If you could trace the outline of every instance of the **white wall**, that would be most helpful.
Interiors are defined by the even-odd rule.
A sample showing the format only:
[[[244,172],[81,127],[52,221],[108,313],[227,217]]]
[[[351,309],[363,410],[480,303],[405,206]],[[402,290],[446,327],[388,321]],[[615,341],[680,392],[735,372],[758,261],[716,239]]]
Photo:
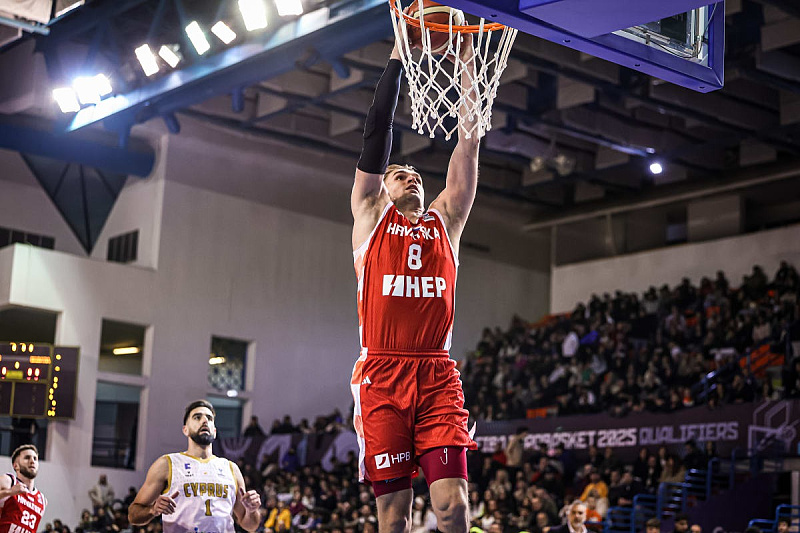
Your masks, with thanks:
[[[207,383],[208,357],[212,334],[251,342],[248,387],[239,397],[246,401],[245,414],[253,412],[266,423],[289,412],[293,417],[312,417],[338,407],[345,411],[350,408],[349,375],[358,350],[355,275],[352,263],[348,193],[352,183],[351,170],[326,176],[324,182],[298,188],[318,187],[325,205],[324,218],[275,205],[304,200],[280,189],[259,197],[246,194],[252,182],[226,194],[225,184],[243,179],[238,167],[255,179],[280,180],[282,189],[307,178],[308,173],[325,171],[281,160],[278,152],[262,153],[204,150],[190,140],[172,137],[161,144],[155,174],[146,180],[130,178],[111,214],[92,257],[19,245],[0,250],[0,305],[21,305],[59,312],[57,343],[82,347],[75,421],[51,423],[45,462],[38,482],[51,501],[45,520],[61,518],[74,526],[82,509],[90,504],[86,493],[102,470],[119,493],[142,482],[148,464],[165,452],[185,449],[186,441],[179,430],[184,405],[211,392]],[[515,312],[533,319],[547,311],[548,275],[464,252],[459,276],[452,356],[459,358],[476,344],[483,326],[507,325]],[[96,385],[98,380],[142,386],[136,472],[90,468]],[[146,335],[142,377],[98,371],[101,320],[105,318],[150,326]],[[108,237],[136,229],[140,230],[139,261],[131,266],[104,262]],[[49,201],[38,194],[39,209]],[[62,224],[55,218],[44,229]]]
[[[689,277],[696,285],[703,276],[713,277],[718,270],[723,270],[733,286],[739,286],[743,275],[751,273],[753,265],[761,265],[770,278],[777,269],[781,260],[787,260],[800,268],[800,224],[788,227],[700,243],[676,246],[635,254],[562,266],[553,269],[551,279],[551,311],[555,313],[572,310],[577,303],[587,301],[592,293],[612,292],[618,289],[626,291],[643,291],[652,285],[659,286],[665,283],[672,285],[679,283],[683,277]]]
[[[44,190],[30,172],[22,157],[18,153],[0,149],[0,226],[8,228],[17,229],[36,234],[55,237],[55,249],[76,254],[84,253],[81,245]]]

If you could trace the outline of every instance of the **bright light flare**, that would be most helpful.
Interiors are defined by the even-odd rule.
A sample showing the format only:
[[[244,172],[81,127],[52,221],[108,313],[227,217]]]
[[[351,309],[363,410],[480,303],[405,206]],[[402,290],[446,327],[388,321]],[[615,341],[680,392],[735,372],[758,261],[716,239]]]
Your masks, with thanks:
[[[211,30],[223,43],[228,44],[235,40],[237,36],[235,32],[227,25],[223,21],[219,21],[212,26]]]
[[[661,174],[663,171],[663,167],[661,163],[657,162],[654,162],[650,164],[649,169],[652,174],[657,175]]]
[[[78,77],[73,80],[73,88],[77,95],[79,102],[84,105],[95,104],[99,103],[102,97],[111,93],[112,89],[108,78],[101,74],[94,76],[84,76]]]
[[[209,360],[209,365],[216,365],[223,364],[226,362],[226,358],[222,356],[216,356],[214,357],[210,357]]]
[[[301,0],[275,0],[275,4],[279,15],[281,16],[300,15],[303,13],[303,6]]]
[[[135,49],[135,54],[146,76],[151,76],[159,71],[159,69],[156,58],[148,44],[144,44]]]
[[[62,113],[68,113],[80,111],[80,105],[75,91],[72,88],[64,87],[62,88],[53,89],[52,94],[54,99],[57,103]]]
[[[162,45],[158,53],[161,58],[172,68],[175,68],[179,64],[181,60],[181,56],[172,48],[166,45]]]
[[[267,14],[266,7],[263,0],[238,0],[238,4],[245,26],[248,31],[252,31],[265,28],[267,25]]]
[[[203,31],[197,21],[193,21],[185,27],[185,31],[198,54],[202,55],[210,49],[210,44]]]

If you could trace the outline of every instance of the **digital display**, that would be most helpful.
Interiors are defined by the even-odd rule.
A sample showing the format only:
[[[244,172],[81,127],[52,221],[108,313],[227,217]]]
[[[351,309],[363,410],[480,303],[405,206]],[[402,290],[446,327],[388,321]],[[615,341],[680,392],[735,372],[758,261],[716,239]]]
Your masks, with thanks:
[[[13,342],[1,342],[0,347],[0,416],[44,417],[56,419],[74,418],[79,355],[79,349],[75,347],[63,347],[37,343]]]

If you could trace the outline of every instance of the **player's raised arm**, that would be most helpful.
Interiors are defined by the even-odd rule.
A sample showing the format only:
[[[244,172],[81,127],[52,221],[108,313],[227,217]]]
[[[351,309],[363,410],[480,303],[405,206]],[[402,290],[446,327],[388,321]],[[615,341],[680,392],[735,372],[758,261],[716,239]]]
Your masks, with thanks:
[[[365,122],[362,151],[357,166],[351,198],[351,208],[354,219],[353,248],[358,247],[369,236],[389,198],[382,181],[387,168],[392,146],[392,127],[398,99],[403,68],[398,49],[396,44],[389,62],[377,85],[373,102],[370,108]]]
[[[244,484],[244,480],[240,470],[236,463],[231,462],[231,466],[236,480],[238,489],[234,506],[233,511],[234,516],[239,526],[247,531],[256,531],[261,523],[262,519],[260,510],[261,506],[261,500],[259,494],[254,490],[247,490]]]
[[[128,513],[129,522],[133,525],[144,525],[160,514],[171,514],[175,509],[175,498],[180,497],[180,494],[162,494],[169,484],[169,460],[168,456],[162,456],[153,463],[148,471],[146,478],[133,503],[129,506]]]
[[[466,106],[462,105],[459,115],[459,140],[450,158],[445,189],[430,206],[439,210],[444,216],[451,242],[457,253],[459,240],[475,198],[478,180],[478,160],[480,140],[474,130],[468,139],[466,132],[470,123],[467,115]],[[467,99],[474,99],[479,97],[473,85],[475,78],[475,60],[471,34],[464,34],[461,49],[461,62],[466,65],[461,71],[461,92]]]

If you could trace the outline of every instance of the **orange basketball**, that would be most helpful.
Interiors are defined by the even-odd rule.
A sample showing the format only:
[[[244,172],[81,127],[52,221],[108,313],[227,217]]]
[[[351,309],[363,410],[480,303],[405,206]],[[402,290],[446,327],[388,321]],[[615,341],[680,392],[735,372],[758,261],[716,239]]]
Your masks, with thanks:
[[[453,25],[465,25],[465,18],[463,12],[440,4],[431,0],[423,0],[423,9],[420,17],[419,4],[418,0],[413,0],[406,13],[410,16],[422,20],[426,23],[449,24],[452,16],[453,21]],[[430,30],[431,50],[432,54],[439,54],[445,52],[451,39],[450,34],[446,32],[441,32]],[[409,23],[407,32],[409,39],[409,45],[414,48],[422,49],[422,36],[421,29]]]

